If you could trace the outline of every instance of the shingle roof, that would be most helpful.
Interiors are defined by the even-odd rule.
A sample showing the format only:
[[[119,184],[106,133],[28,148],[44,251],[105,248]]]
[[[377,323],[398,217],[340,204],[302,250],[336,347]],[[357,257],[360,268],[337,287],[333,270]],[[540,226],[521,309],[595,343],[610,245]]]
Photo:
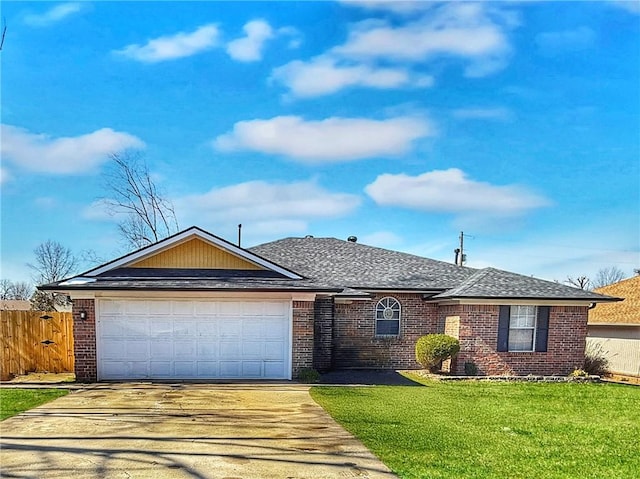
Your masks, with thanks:
[[[475,269],[457,266],[449,263],[333,238],[308,238],[288,238],[253,247],[250,251],[298,273],[326,284],[355,289],[391,289],[433,291],[442,291],[456,286],[475,273]]]
[[[69,280],[54,283],[39,287],[44,290],[166,290],[206,291],[221,290],[230,291],[234,290],[291,291],[318,291],[337,292],[341,290],[310,279],[297,280],[287,278],[277,272],[257,270],[192,269],[158,268],[118,268],[93,277],[76,277]]]
[[[627,324],[631,325],[636,324],[640,325],[640,276],[635,276],[613,284],[595,289],[594,291],[601,294],[611,295],[624,298],[624,301],[613,304],[599,305],[594,309],[589,311],[589,324]]]
[[[613,299],[595,293],[557,283],[505,271],[492,268],[486,268],[478,271],[456,287],[433,297],[438,299],[453,298],[499,298],[506,297],[514,299],[541,299],[548,298],[573,300],[580,299],[592,301],[605,301]]]

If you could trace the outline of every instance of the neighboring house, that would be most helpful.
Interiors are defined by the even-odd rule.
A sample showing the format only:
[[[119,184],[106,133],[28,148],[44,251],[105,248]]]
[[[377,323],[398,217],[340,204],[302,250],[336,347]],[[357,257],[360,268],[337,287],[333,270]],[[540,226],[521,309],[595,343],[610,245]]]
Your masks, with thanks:
[[[462,374],[465,362],[474,362],[481,374],[566,374],[583,364],[588,306],[618,299],[491,268],[479,270],[333,238],[286,238],[246,250],[198,228],[194,227],[69,279],[39,288],[68,294],[73,300],[76,375],[78,380],[255,378],[290,379],[303,369],[366,368],[419,368],[414,358],[415,341],[422,335],[444,331],[460,339],[461,351],[452,369]]]
[[[609,361],[609,367],[612,373],[635,376],[640,377],[640,275],[610,285],[599,288],[593,291],[602,294],[620,297],[625,299],[620,303],[600,305],[589,311],[587,344],[589,348],[603,353]]]

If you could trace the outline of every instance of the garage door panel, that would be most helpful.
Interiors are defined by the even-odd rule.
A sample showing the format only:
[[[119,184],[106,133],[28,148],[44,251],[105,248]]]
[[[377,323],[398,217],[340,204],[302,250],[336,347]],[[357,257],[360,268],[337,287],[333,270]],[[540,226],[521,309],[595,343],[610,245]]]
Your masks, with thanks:
[[[150,357],[152,360],[157,359],[165,359],[169,360],[174,357],[174,345],[173,341],[167,340],[160,341],[160,340],[149,341]]]
[[[127,340],[125,344],[125,358],[129,359],[140,360],[148,359],[149,355],[148,347],[149,343],[148,341],[140,340]]]
[[[209,302],[197,301],[193,304],[195,309],[194,311],[196,315],[211,316],[216,316],[218,313],[218,303],[214,302]]]
[[[286,337],[287,332],[288,328],[286,323],[281,320],[273,318],[267,318],[263,320],[264,332],[264,338],[282,338]]]
[[[254,338],[258,339],[264,336],[263,328],[263,324],[264,320],[257,319],[242,319],[242,338]]]
[[[100,302],[100,309],[101,313],[107,315],[109,314],[120,315],[122,312],[123,303],[119,301],[114,301],[104,300]]]
[[[185,358],[196,358],[196,341],[194,340],[186,341],[182,340],[178,340],[173,342],[174,353],[174,357],[182,359]]]
[[[290,303],[285,301],[257,301],[244,303],[235,301],[129,300],[99,300],[97,308],[99,379],[146,379],[284,378],[288,378],[290,373]]]
[[[262,377],[262,361],[248,361],[244,360],[246,361],[242,361],[242,377],[255,378]]]
[[[198,337],[218,337],[218,322],[214,319],[210,320],[202,320],[196,323],[196,328]]]
[[[287,364],[283,361],[264,361],[264,377],[273,378],[279,378],[286,377],[285,364]]]
[[[124,326],[121,321],[116,318],[103,318],[101,321],[101,330],[103,337],[116,337],[120,338],[124,336]]]
[[[123,328],[123,336],[130,337],[146,338],[149,334],[149,330],[146,318],[129,318],[125,321],[120,322]]]
[[[163,301],[150,301],[146,302],[149,314],[155,316],[171,316],[171,309],[167,303]]]
[[[221,342],[219,345],[220,358],[241,359],[241,344],[238,342]]]
[[[229,361],[225,360],[219,362],[220,373],[220,377],[225,378],[238,378],[242,377],[241,374],[241,361]]]
[[[217,342],[213,341],[210,342],[199,340],[197,346],[197,357],[200,359],[218,359],[218,354],[219,346]]]
[[[197,377],[196,372],[196,365],[194,361],[174,361],[174,375],[178,377],[192,378]]]
[[[220,375],[217,361],[198,361],[197,366],[197,376],[204,378],[212,378],[219,377]]]
[[[190,301],[171,301],[171,310],[173,315],[180,316],[192,316],[194,313],[194,302]]]
[[[125,302],[124,313],[126,315],[145,315],[149,314],[148,306],[148,302],[144,301],[131,301],[129,302]]]
[[[126,343],[122,341],[116,340],[106,340],[106,339],[102,341],[102,357],[106,360],[114,359],[116,360],[120,360],[125,357],[125,353]]]
[[[150,363],[150,376],[160,378],[169,378],[174,376],[172,365],[174,363],[171,361],[158,361],[152,360]]]
[[[241,337],[242,333],[242,324],[240,320],[237,319],[227,320],[228,321],[220,320],[219,323],[219,335],[222,340],[233,339],[237,339]]]
[[[258,359],[263,358],[264,354],[264,347],[262,341],[242,341],[242,359]]]
[[[284,360],[286,353],[286,349],[284,341],[271,341],[264,343],[264,358],[270,360]]]

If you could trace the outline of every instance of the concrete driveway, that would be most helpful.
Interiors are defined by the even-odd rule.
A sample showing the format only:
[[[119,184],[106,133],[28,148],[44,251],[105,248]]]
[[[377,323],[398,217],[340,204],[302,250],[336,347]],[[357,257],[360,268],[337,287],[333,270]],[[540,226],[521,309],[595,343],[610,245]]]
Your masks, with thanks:
[[[247,478],[391,478],[395,476],[358,441],[330,418],[310,397],[306,386],[285,384],[167,385],[129,383],[95,386],[78,391],[0,423],[0,476],[4,478],[214,478],[226,479]]]

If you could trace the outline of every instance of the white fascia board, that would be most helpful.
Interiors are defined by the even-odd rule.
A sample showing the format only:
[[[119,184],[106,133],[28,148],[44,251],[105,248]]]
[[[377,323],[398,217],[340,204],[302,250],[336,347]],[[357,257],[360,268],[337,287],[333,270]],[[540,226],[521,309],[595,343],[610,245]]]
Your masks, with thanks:
[[[165,240],[127,255],[83,274],[83,276],[96,276],[108,271],[130,264],[184,242],[196,237],[213,244],[228,252],[245,260],[281,274],[290,279],[303,279],[300,275],[281,267],[250,252],[224,240],[194,227],[186,230]]]

